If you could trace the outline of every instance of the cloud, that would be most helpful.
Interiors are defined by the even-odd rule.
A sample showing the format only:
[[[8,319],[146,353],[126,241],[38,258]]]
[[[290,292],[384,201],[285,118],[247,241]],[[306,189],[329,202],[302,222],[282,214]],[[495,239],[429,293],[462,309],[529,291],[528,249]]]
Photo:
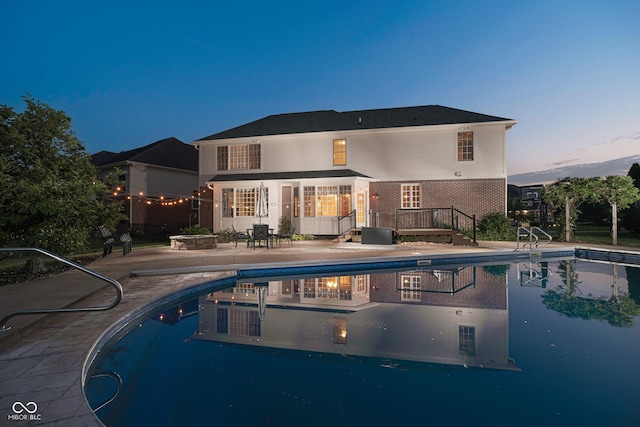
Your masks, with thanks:
[[[569,159],[561,161],[553,162],[549,164],[552,166],[557,167],[568,164],[573,163],[580,161],[580,159],[578,158],[572,158],[574,159]]]

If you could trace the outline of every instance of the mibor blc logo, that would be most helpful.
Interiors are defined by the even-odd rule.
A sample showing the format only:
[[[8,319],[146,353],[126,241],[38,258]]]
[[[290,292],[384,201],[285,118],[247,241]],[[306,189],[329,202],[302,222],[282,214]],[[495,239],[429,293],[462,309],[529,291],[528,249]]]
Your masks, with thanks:
[[[38,409],[38,405],[32,401],[25,403],[27,404],[17,401],[13,403],[12,408],[13,414],[6,415],[8,420],[19,421],[24,421],[41,420],[41,415],[36,413]]]

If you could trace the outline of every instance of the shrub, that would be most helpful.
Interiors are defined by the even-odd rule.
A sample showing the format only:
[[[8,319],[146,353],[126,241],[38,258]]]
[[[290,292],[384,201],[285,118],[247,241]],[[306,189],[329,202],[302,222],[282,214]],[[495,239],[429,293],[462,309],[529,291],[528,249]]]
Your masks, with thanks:
[[[221,230],[216,233],[217,235],[217,242],[220,243],[226,243],[235,242],[235,235],[233,231],[228,229],[224,229],[226,230]]]
[[[285,217],[280,217],[279,222],[278,229],[280,234],[285,234],[289,233],[292,229],[292,223],[290,219]]]
[[[193,227],[187,227],[182,230],[182,234],[187,235],[209,235],[213,234],[211,230],[207,228],[203,227],[195,226],[191,226]]]
[[[478,238],[482,240],[515,240],[515,232],[508,217],[504,213],[498,212],[485,215],[478,223]]]

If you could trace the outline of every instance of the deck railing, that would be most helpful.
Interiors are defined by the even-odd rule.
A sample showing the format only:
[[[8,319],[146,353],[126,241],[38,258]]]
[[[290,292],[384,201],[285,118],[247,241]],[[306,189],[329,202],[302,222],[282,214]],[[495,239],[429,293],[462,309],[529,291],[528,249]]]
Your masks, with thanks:
[[[429,208],[407,209],[398,208],[396,211],[396,230],[409,229],[448,229],[457,231],[476,242],[476,220],[475,215],[468,215],[460,211],[453,206],[448,208]]]

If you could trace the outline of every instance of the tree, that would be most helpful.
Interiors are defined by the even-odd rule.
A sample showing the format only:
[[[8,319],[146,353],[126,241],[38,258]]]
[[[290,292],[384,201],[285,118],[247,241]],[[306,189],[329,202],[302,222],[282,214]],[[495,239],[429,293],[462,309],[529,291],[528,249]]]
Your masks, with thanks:
[[[635,233],[640,232],[640,207],[638,202],[636,200],[623,214],[623,224],[626,229]],[[634,163],[631,167],[627,175],[632,178],[635,186],[637,188],[640,190],[640,164]]]
[[[10,107],[0,104],[0,245],[5,246],[20,246],[37,247],[64,254],[73,254],[86,247],[90,233],[95,225],[104,224],[113,225],[120,217],[120,206],[112,201],[107,185],[98,180],[96,171],[83,145],[75,136],[71,126],[71,119],[65,114],[35,100],[27,94],[24,99],[27,108],[21,113],[17,113]]]
[[[561,222],[563,226],[565,237],[565,241],[571,241],[571,237],[573,230],[573,224],[580,212],[578,208],[580,204],[586,201],[593,201],[597,200],[597,190],[596,183],[599,178],[572,178],[568,177],[557,180],[545,188],[542,197],[545,202],[550,203],[556,208],[565,211],[564,219]]]
[[[599,198],[606,201],[610,204],[612,211],[612,233],[613,245],[617,245],[618,213],[620,210],[628,207],[633,203],[640,200],[640,194],[634,183],[633,179],[629,176],[609,176],[598,181],[596,190]]]
[[[613,326],[620,327],[633,327],[634,318],[640,314],[640,307],[628,294],[618,295],[612,285],[612,295],[608,298],[595,298],[591,296],[582,296],[579,290],[580,283],[577,271],[573,268],[572,261],[562,261],[558,268],[558,273],[564,284],[554,289],[547,290],[542,295],[542,302],[548,308],[572,318],[593,319],[607,322]],[[614,281],[616,277],[614,273]]]

